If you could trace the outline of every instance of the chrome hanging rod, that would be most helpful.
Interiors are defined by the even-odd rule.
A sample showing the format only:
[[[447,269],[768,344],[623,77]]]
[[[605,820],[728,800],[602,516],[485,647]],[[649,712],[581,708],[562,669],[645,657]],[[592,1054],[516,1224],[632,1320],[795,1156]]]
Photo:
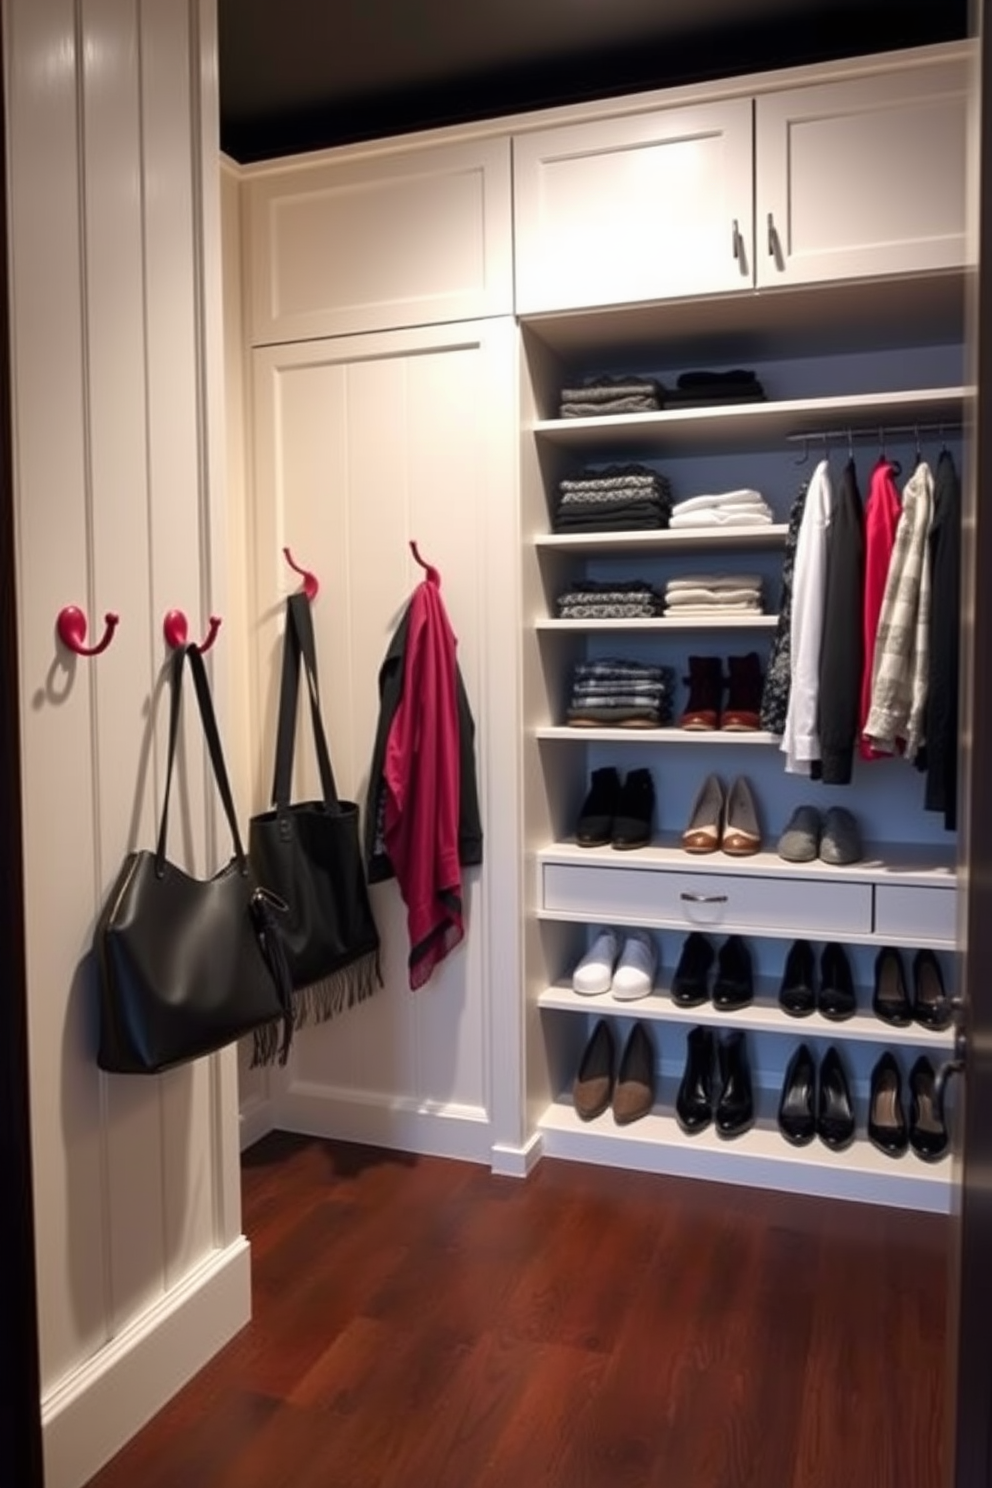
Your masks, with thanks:
[[[859,428],[851,426],[840,429],[823,430],[791,434],[784,437],[788,443],[841,442],[857,439],[879,440],[897,436],[917,437],[925,433],[932,433],[942,436],[949,433],[962,431],[965,425],[960,421],[949,420],[938,423],[924,423],[904,425],[871,425]]]

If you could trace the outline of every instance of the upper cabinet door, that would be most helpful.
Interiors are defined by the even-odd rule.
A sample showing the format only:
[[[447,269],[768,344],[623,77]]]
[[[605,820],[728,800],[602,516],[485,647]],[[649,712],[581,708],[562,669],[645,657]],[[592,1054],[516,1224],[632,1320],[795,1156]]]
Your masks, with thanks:
[[[752,102],[747,99],[660,111],[545,130],[514,138],[514,171],[517,313],[522,314],[662,299],[747,288],[752,286]]]
[[[965,261],[966,141],[968,112],[967,71],[964,61],[930,65],[853,81],[824,84],[760,96],[756,100],[757,282],[763,286],[925,271],[961,266]]]
[[[510,144],[506,137],[378,154],[374,152],[273,168],[249,179],[246,190],[250,337],[253,346],[511,314],[513,309]]]

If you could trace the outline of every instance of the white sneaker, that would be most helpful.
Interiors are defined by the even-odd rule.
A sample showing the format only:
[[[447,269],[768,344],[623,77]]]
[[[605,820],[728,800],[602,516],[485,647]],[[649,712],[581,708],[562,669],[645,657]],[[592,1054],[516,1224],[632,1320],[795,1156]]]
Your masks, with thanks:
[[[625,940],[620,958],[612,979],[612,994],[615,1000],[628,1001],[636,1000],[649,996],[653,990],[657,964],[657,949],[654,937],[646,932],[638,930],[629,933]]]
[[[575,967],[572,978],[572,989],[581,995],[600,995],[610,990],[619,951],[619,938],[613,930],[607,929],[598,934],[592,946]]]

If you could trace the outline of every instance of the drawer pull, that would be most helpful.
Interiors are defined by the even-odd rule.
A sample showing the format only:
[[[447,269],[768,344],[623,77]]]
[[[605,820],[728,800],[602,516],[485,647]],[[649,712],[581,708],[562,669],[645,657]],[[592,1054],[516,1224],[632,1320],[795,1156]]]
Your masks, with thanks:
[[[683,901],[695,903],[726,903],[728,899],[727,894],[717,895],[709,895],[684,891],[679,895]]]

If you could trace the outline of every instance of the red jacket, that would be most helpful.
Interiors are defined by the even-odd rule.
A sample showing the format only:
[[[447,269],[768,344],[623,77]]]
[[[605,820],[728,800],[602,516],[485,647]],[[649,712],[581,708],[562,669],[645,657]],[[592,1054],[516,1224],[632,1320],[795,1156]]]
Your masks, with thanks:
[[[442,602],[437,578],[431,575],[418,586],[410,602],[401,697],[388,732],[383,773],[385,788],[384,841],[407,911],[409,942],[409,981],[413,990],[425,984],[437,964],[464,938],[464,928],[459,850],[460,746],[457,682],[456,641]]]
[[[873,469],[870,479],[865,518],[865,574],[863,608],[863,666],[861,684],[859,721],[859,752],[865,760],[888,757],[884,752],[876,750],[863,736],[871,704],[873,666],[878,625],[896,531],[902,508],[900,495],[895,483],[895,465],[881,458]]]

